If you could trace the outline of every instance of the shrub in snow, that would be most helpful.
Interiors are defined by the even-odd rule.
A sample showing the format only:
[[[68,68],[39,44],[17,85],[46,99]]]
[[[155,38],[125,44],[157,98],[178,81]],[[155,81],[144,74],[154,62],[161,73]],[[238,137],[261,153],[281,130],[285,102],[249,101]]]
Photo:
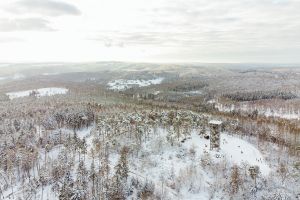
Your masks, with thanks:
[[[42,126],[47,130],[53,130],[57,127],[57,123],[54,117],[50,116],[52,117],[46,117],[42,122]]]
[[[195,147],[193,144],[189,150],[189,155],[193,161],[195,159],[196,153]]]
[[[261,199],[264,200],[291,200],[295,199],[294,197],[285,190],[278,189],[275,191],[269,192],[266,194],[261,196]]]
[[[209,153],[205,153],[201,155],[200,163],[203,168],[206,168],[207,166],[211,166],[212,163],[212,159],[210,154]]]
[[[50,172],[51,173],[46,167],[42,167],[40,170],[39,178],[39,182],[43,185],[47,185],[51,180],[51,176]]]
[[[179,171],[179,173],[175,180],[175,188],[177,192],[180,192],[181,190],[186,189],[188,192],[193,193],[195,194],[200,192],[202,183],[203,177],[199,169],[193,165],[190,165],[184,169]]]
[[[139,189],[137,194],[138,198],[143,199],[151,199],[152,196],[152,199],[154,194],[155,188],[155,187],[154,183],[150,182],[151,181],[146,181]]]

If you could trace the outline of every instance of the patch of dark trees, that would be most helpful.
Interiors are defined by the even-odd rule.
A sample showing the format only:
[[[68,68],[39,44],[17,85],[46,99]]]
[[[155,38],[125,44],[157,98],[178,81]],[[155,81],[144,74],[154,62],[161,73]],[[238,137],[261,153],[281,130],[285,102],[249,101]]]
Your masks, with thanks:
[[[239,92],[227,94],[224,94],[223,97],[228,98],[235,101],[251,101],[269,99],[280,99],[287,100],[297,98],[297,95],[296,95],[291,92],[276,91],[278,90],[274,91],[262,91],[244,92]]]
[[[208,86],[208,84],[207,83],[191,82],[188,82],[178,85],[171,86],[169,89],[169,91],[177,92],[181,92],[192,91],[198,90]]]

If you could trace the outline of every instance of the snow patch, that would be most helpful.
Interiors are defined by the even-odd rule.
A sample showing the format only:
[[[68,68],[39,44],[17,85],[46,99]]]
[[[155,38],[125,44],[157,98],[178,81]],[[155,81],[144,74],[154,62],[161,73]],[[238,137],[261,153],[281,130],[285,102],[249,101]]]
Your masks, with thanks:
[[[202,91],[200,90],[194,90],[186,92],[188,94],[196,94],[194,95],[198,94],[202,94]]]
[[[31,90],[22,91],[14,92],[10,92],[5,94],[8,95],[10,100],[17,98],[27,97],[30,96],[31,93],[36,92],[36,96],[38,97],[45,96],[52,96],[58,94],[66,94],[68,91],[68,89],[64,88],[58,88],[55,87],[51,88],[43,88]]]
[[[144,79],[136,80],[128,80],[120,79],[112,81],[111,81],[107,84],[109,88],[109,89],[114,90],[120,90],[118,91],[125,90],[131,88],[135,86],[142,87],[158,84],[159,84],[165,79],[161,77],[158,78],[149,80],[142,80]]]
[[[216,120],[211,120],[210,119],[209,124],[214,124],[218,125],[222,124],[222,121]]]

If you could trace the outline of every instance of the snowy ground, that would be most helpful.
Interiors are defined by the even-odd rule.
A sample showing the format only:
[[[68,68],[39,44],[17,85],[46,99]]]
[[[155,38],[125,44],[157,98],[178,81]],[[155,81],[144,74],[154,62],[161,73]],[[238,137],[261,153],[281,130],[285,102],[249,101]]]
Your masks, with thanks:
[[[29,90],[24,91],[12,92],[6,93],[6,95],[8,95],[10,99],[20,98],[29,96],[33,91],[37,92],[37,97],[46,96],[50,96],[58,94],[66,94],[68,91],[68,89],[64,88],[39,88],[41,89]]]
[[[111,81],[107,84],[109,89],[114,90],[123,90],[131,88],[135,86],[142,87],[143,87],[156,84],[159,84],[165,79],[161,77],[158,78],[149,80],[142,80],[144,79],[136,80],[128,80],[120,79],[112,81]]]

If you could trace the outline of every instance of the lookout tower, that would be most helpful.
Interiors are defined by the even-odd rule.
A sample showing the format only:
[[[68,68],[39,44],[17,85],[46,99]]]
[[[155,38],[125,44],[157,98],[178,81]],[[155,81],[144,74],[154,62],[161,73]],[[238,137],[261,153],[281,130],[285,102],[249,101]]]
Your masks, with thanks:
[[[210,150],[216,149],[219,150],[220,148],[220,128],[222,124],[222,122],[217,120],[211,120],[210,122],[209,120],[210,134]]]

